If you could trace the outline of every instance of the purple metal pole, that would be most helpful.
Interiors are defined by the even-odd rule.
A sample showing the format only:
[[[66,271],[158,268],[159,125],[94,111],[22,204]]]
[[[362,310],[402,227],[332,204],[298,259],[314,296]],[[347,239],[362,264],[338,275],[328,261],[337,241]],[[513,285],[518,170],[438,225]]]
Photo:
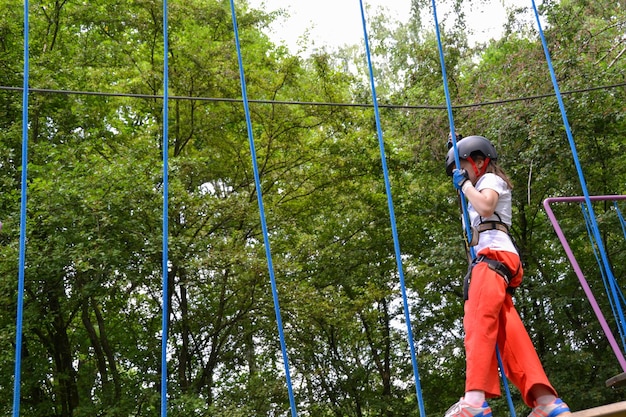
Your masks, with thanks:
[[[555,231],[580,282],[582,287],[590,302],[593,309],[623,371],[626,372],[626,360],[623,353],[619,347],[597,302],[586,279],[580,268],[553,212],[550,206],[551,203],[568,202],[586,202],[585,197],[581,196],[575,196],[573,197],[555,197],[545,199],[543,204],[546,211]],[[626,200],[626,195],[612,195],[607,196],[589,196],[590,201],[621,200]]]

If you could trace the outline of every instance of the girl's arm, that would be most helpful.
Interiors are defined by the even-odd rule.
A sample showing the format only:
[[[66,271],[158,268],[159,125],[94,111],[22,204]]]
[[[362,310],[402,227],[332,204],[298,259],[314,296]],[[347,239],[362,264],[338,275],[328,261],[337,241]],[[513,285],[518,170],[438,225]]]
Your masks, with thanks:
[[[472,185],[470,181],[467,181],[463,186],[462,190],[468,200],[472,205],[478,214],[482,217],[488,217],[493,215],[498,201],[499,195],[495,190],[488,188],[483,189],[479,191]]]

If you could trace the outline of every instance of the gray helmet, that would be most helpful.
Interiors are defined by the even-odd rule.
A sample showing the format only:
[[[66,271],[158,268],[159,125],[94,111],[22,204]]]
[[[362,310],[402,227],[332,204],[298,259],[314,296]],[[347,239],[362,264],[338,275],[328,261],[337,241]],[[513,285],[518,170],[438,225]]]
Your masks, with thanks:
[[[460,159],[468,159],[472,153],[480,153],[484,156],[494,161],[497,161],[497,154],[494,146],[489,140],[481,136],[469,136],[458,141],[457,148]],[[455,163],[454,148],[450,148],[446,157],[446,171],[448,176],[451,176]]]

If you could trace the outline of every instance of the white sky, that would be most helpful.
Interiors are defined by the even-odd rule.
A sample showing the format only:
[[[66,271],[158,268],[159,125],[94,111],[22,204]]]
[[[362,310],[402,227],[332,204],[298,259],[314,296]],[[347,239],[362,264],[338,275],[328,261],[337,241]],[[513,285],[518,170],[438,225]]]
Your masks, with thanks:
[[[272,37],[277,43],[284,42],[294,54],[298,50],[298,38],[308,30],[310,34],[310,44],[308,48],[326,46],[333,48],[348,44],[362,43],[363,33],[359,0],[248,0],[251,7],[271,11],[279,9],[286,9],[290,16],[284,20],[280,19],[274,24]],[[487,6],[479,1],[472,2],[471,10],[467,10],[469,22],[474,31],[474,41],[480,41],[500,36],[502,26],[506,17],[506,10],[512,6],[527,7],[528,19],[533,20],[531,0],[491,0]],[[387,10],[386,15],[403,22],[408,19],[410,11],[410,0],[363,0],[364,6],[374,12],[381,6]],[[437,5],[437,16],[440,23],[443,21],[446,11],[443,6]],[[431,9],[429,21],[433,22]]]

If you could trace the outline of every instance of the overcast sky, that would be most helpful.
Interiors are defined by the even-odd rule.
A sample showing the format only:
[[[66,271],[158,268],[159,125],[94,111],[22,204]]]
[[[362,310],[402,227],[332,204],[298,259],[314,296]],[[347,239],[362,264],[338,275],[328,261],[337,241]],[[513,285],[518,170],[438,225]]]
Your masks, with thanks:
[[[273,27],[273,39],[278,42],[284,42],[294,54],[298,50],[297,39],[309,29],[312,47],[319,47],[325,45],[333,47],[362,42],[363,32],[359,0],[248,0],[251,6],[269,11],[280,9],[286,9],[290,15],[287,19],[278,21]],[[506,9],[513,6],[523,6],[528,8],[529,19],[533,19],[531,0],[492,0],[488,6],[477,1],[472,2],[471,10],[467,11],[470,21],[475,33],[474,40],[482,40],[499,36],[506,16]],[[386,14],[398,20],[405,22],[410,14],[410,0],[363,0],[363,5],[375,11],[382,6],[387,10]],[[438,21],[442,22],[446,12],[442,5],[437,5],[437,11]],[[433,22],[431,9],[429,22]]]

